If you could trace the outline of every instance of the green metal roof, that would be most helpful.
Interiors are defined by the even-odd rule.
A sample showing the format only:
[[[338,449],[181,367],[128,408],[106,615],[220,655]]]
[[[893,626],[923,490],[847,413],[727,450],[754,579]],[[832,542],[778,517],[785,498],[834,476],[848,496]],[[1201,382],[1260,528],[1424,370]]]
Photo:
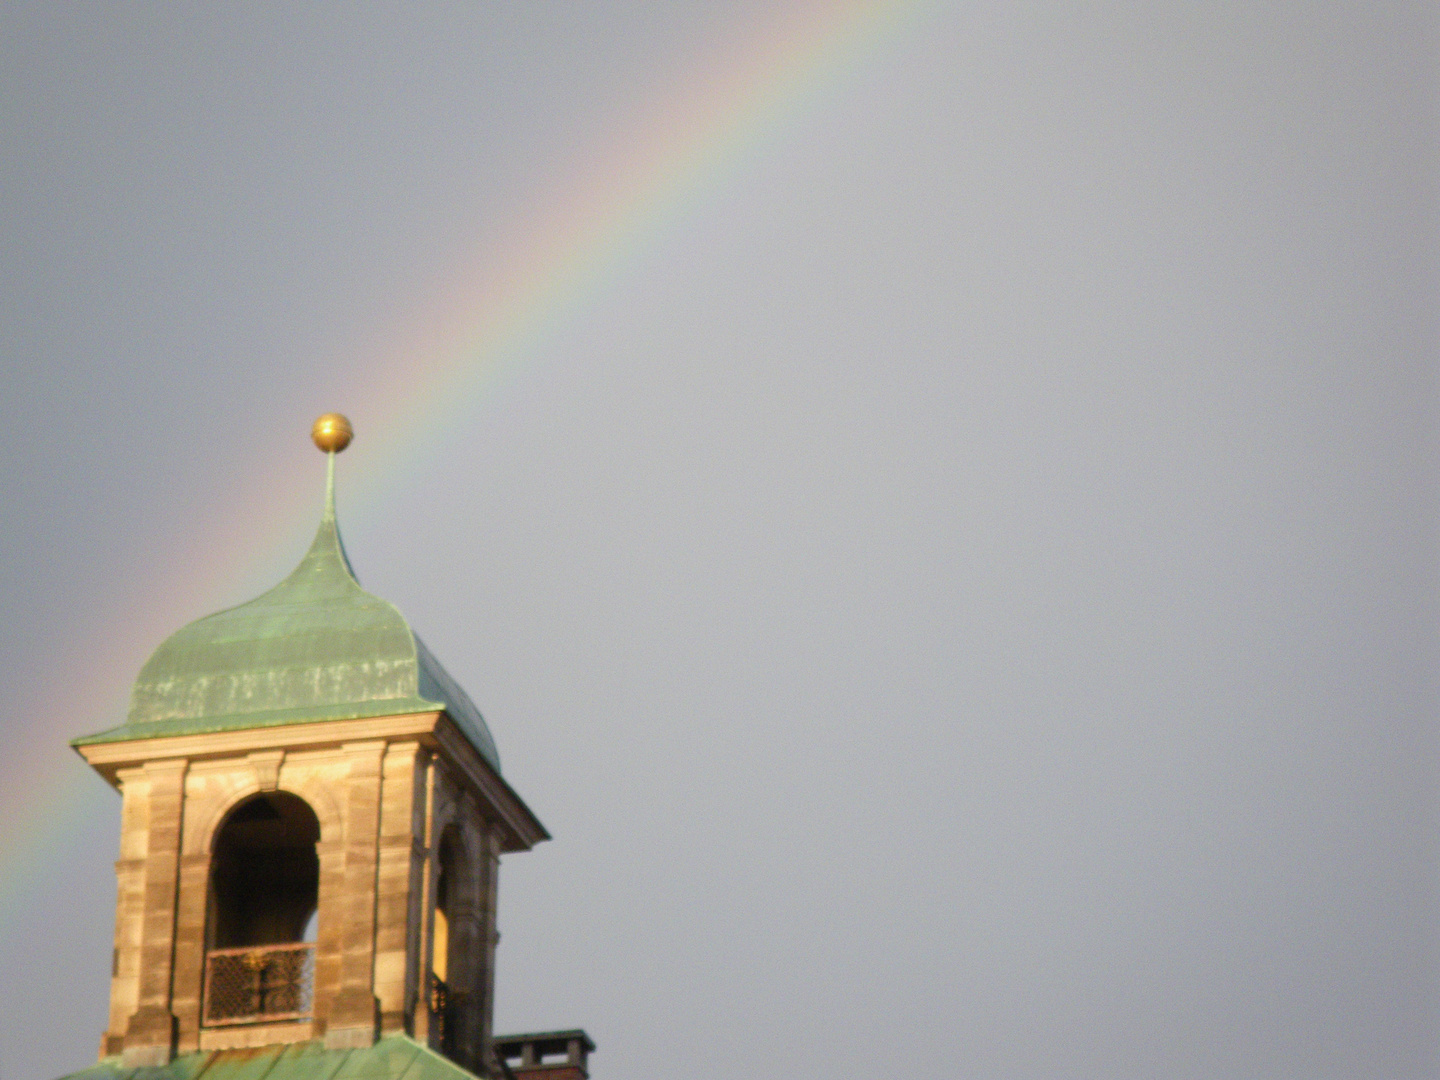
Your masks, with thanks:
[[[370,1047],[346,1050],[328,1050],[318,1041],[256,1048],[202,1052],[180,1056],[164,1066],[124,1067],[118,1057],[106,1059],[61,1080],[476,1080],[475,1075],[404,1035],[382,1039]]]
[[[80,745],[311,722],[445,710],[498,773],[499,761],[492,737],[479,711],[414,633],[399,611],[391,604],[362,590],[344,552],[335,516],[331,456],[325,510],[314,541],[297,568],[279,584],[252,601],[197,620],[172,635],[151,655],[133,686],[127,721],[121,726],[73,741]]]

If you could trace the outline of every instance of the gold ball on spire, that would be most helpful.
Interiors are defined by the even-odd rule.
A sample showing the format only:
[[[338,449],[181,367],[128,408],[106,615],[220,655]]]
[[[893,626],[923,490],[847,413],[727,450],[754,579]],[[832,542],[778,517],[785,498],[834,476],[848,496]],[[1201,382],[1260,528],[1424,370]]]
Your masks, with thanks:
[[[328,453],[334,453],[342,451],[349,445],[353,437],[353,428],[347,417],[337,413],[327,413],[320,416],[313,425],[311,435],[316,446],[321,450]]]

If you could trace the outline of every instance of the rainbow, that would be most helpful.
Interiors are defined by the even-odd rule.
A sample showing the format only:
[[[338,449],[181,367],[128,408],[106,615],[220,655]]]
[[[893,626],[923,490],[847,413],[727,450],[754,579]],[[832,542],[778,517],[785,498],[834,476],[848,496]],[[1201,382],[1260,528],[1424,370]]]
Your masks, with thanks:
[[[923,23],[933,4],[924,0],[851,0],[793,5],[624,129],[624,136],[587,164],[585,176],[568,177],[522,216],[511,240],[481,254],[473,271],[416,312],[408,325],[426,328],[400,349],[374,357],[355,381],[362,391],[335,405],[356,418],[366,440],[397,449],[371,460],[356,486],[381,491],[401,482],[410,465],[414,432],[460,416],[619,271],[632,264],[687,215],[721,193],[777,136],[834,97],[849,76]],[[250,489],[226,496],[239,515],[227,519],[261,523],[242,535],[218,527],[192,537],[165,568],[190,567],[190,580],[172,580],[146,598],[145,609],[92,613],[91,624],[107,627],[75,642],[91,678],[52,699],[35,703],[9,734],[11,760],[41,763],[0,792],[0,813],[8,825],[0,836],[0,911],[38,882],[42,868],[94,839],[94,825],[82,821],[106,812],[106,791],[76,757],[55,751],[65,739],[119,722],[134,673],[133,642],[153,642],[209,611],[218,592],[233,591],[234,585],[286,564],[300,529],[309,528],[315,506],[275,504],[273,493]],[[233,589],[216,589],[217,567]]]

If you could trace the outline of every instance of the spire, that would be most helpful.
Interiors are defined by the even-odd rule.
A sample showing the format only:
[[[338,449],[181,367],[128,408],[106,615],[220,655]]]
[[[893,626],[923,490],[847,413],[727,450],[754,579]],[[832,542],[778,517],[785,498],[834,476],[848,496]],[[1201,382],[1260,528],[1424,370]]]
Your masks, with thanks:
[[[334,484],[335,468],[335,452],[327,452],[326,456],[327,466],[326,491],[324,514],[325,519],[334,520],[335,516]]]
[[[311,594],[324,595],[347,591],[351,586],[358,587],[358,580],[348,560],[338,526],[335,503],[335,456],[347,447],[353,438],[353,429],[348,419],[341,414],[327,413],[317,419],[311,433],[314,444],[326,454],[326,487],[324,507],[321,520],[312,544],[301,562],[282,585],[289,583]]]
[[[322,527],[325,522],[334,523],[335,519],[334,482],[336,454],[345,450],[353,439],[353,428],[347,417],[337,413],[326,413],[317,418],[312,428],[311,437],[316,446],[326,454],[327,462],[326,496]]]

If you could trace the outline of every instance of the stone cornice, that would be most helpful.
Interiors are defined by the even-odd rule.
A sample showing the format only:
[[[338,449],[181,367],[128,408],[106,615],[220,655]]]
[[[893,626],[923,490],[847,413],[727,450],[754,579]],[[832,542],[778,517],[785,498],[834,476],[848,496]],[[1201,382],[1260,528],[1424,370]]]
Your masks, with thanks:
[[[257,751],[342,749],[346,744],[412,739],[442,755],[500,828],[504,851],[527,850],[550,835],[508,783],[489,765],[446,711],[434,711],[381,717],[329,721],[79,745],[74,749],[112,785],[118,788],[120,771],[165,762],[191,762],[251,754]]]

